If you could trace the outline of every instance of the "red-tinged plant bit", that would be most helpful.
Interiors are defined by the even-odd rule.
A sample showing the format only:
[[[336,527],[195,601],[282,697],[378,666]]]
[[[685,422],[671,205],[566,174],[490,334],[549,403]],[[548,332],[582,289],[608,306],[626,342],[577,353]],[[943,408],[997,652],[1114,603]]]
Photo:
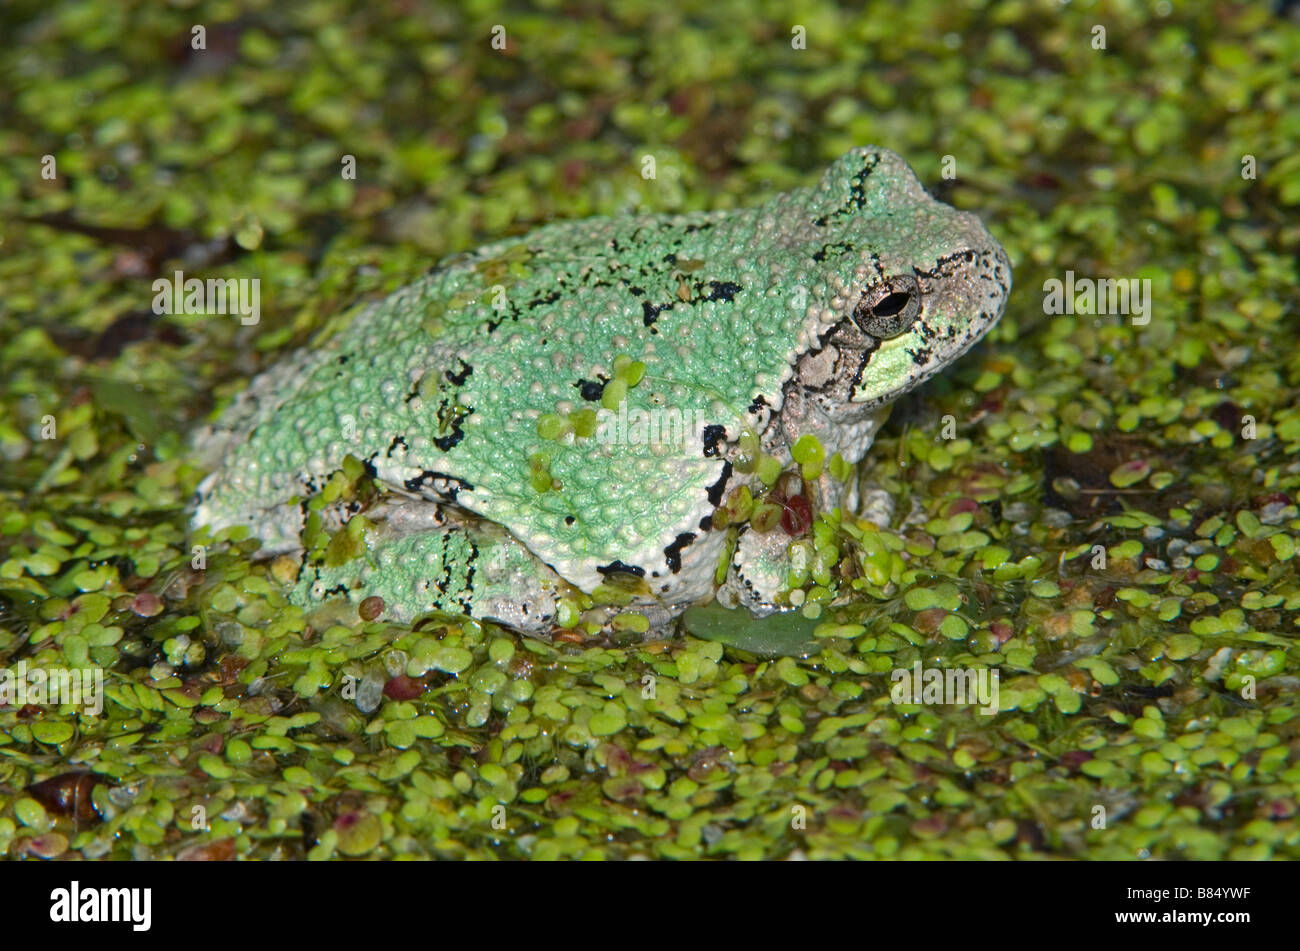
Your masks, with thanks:
[[[1062,754],[1060,758],[1060,763],[1072,771],[1076,771],[1086,762],[1094,758],[1092,752],[1081,750],[1071,750]]]
[[[1292,502],[1291,497],[1285,492],[1278,491],[1269,493],[1256,495],[1251,499],[1251,507],[1254,509],[1261,509],[1274,504],[1279,504],[1286,505]]]
[[[1223,401],[1212,409],[1210,416],[1222,429],[1235,432],[1242,426],[1241,419],[1244,413],[1241,407],[1229,401]]]
[[[995,620],[990,625],[990,630],[998,645],[1003,645],[1014,637],[1014,629],[1011,624],[1003,620]]]
[[[973,499],[964,497],[952,501],[945,509],[944,513],[946,517],[950,518],[958,514],[966,512],[974,513],[979,511],[979,503]]]
[[[639,799],[644,793],[644,787],[641,782],[629,777],[617,777],[607,780],[602,787],[605,795],[610,799],[616,802],[625,802]]]
[[[605,765],[611,776],[620,776],[625,774],[633,761],[631,754],[622,747],[615,744],[603,744],[599,751],[605,760]]]
[[[912,822],[911,829],[914,834],[922,838],[932,838],[940,836],[947,831],[948,825],[946,818],[942,814],[937,814]]]
[[[1263,805],[1259,811],[1264,818],[1271,820],[1280,820],[1289,819],[1297,813],[1297,804],[1294,798],[1284,798],[1275,799]]]
[[[177,861],[233,861],[235,857],[235,838],[228,837],[213,842],[196,845],[187,848],[178,853],[176,857]]]
[[[794,495],[783,502],[783,510],[781,520],[782,529],[792,537],[799,537],[805,534],[811,526],[813,518],[811,506],[806,497],[802,495]]]
[[[338,837],[338,851],[347,856],[358,856],[366,854],[380,845],[383,835],[383,826],[380,818],[365,810],[357,810],[338,816],[333,825]]]
[[[914,621],[914,628],[920,633],[928,635],[937,632],[949,612],[942,608],[930,608],[919,611]]]
[[[140,617],[153,617],[161,613],[164,607],[162,600],[155,594],[148,592],[141,592],[132,599],[130,609]]]
[[[67,851],[69,844],[68,837],[58,832],[50,832],[34,837],[28,841],[26,847],[27,853],[41,859],[50,859],[58,857]]]
[[[402,674],[388,680],[385,684],[383,690],[384,696],[392,700],[407,701],[416,699],[427,689],[427,685],[424,681]]]

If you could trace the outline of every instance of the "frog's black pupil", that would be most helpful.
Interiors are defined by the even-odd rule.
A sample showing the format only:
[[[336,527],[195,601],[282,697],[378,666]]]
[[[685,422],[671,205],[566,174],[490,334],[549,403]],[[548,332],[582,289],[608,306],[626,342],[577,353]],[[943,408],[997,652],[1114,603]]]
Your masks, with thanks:
[[[871,313],[877,317],[889,317],[898,316],[907,305],[911,295],[905,292],[895,292],[889,294],[871,308]]]

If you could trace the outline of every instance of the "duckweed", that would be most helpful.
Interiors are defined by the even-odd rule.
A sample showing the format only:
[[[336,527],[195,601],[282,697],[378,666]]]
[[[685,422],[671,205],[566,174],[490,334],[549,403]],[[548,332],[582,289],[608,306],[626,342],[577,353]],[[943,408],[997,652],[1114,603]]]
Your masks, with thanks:
[[[237,21],[208,3],[161,11],[127,0],[106,15],[0,11],[0,29],[25,38],[0,52],[12,93],[0,103],[1,312],[0,317],[0,665],[103,670],[103,708],[0,702],[0,849],[7,858],[1036,858],[1300,858],[1296,538],[1300,531],[1300,369],[1290,348],[1298,305],[1295,130],[1281,106],[1299,97],[1300,28],[1258,4],[1126,9],[1126,51],[1088,48],[1092,11],[1063,5],[1046,31],[1031,5],[989,11],[922,0],[898,20],[841,10],[808,30],[807,51],[772,41],[769,23],[702,2],[655,10],[656,30],[631,32],[612,12],[588,11],[575,57],[571,20],[519,16],[498,3],[424,18],[253,2]],[[827,161],[867,141],[896,148],[944,200],[982,215],[1014,259],[1016,287],[1003,321],[971,354],[900,402],[858,466],[806,435],[786,461],[765,455],[751,432],[736,467],[774,488],[786,473],[885,491],[893,507],[816,513],[801,544],[790,610],[758,623],[707,606],[667,633],[629,605],[608,640],[583,618],[594,604],[629,604],[618,587],[562,599],[552,642],[449,616],[390,625],[378,604],[296,609],[283,596],[295,562],[261,559],[245,528],[188,538],[185,508],[205,470],[185,435],[239,392],[253,369],[285,350],[320,344],[372,297],[401,286],[440,258],[549,220],[632,211],[731,208],[815,179]],[[180,267],[263,282],[262,322],[148,313],[151,278]],[[1151,281],[1150,321],[1103,313],[1045,314],[1043,283],[1066,272]],[[894,703],[894,673],[924,669],[1000,673],[998,708]],[[350,458],[306,505],[312,557],[342,559],[363,553],[365,524],[330,535],[323,506],[369,492],[364,463]],[[715,527],[781,532],[783,506],[764,493],[728,497]],[[91,805],[42,806],[32,786],[75,769],[97,776]],[[529,266],[526,256],[488,259],[455,308],[508,289]],[[620,354],[601,406],[683,381],[648,380],[635,354]],[[591,438],[595,404],[537,419],[546,439]],[[193,21],[224,25],[232,42],[194,51],[183,42]],[[556,489],[542,453],[519,476],[521,489]],[[511,30],[510,58],[478,40],[497,21]],[[935,59],[935,35],[966,37],[960,58]],[[873,88],[861,66],[884,59],[895,74]],[[662,174],[648,179],[628,156],[649,150]],[[1090,822],[1096,803],[1118,803],[1104,829]],[[356,157],[357,180],[339,177],[339,155]],[[49,151],[60,174],[42,180],[37,158]],[[439,374],[427,372],[418,392],[433,403]]]

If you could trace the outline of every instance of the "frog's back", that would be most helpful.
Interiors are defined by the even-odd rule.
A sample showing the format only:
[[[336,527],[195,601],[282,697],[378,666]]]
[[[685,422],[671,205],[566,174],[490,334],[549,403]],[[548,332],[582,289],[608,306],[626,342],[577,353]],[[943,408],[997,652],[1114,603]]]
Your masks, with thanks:
[[[775,273],[763,245],[781,237],[762,206],[748,211],[562,222],[452,260],[361,313],[345,332],[261,374],[207,437],[224,455],[221,467],[201,486],[196,525],[246,523],[273,551],[297,548],[303,516],[294,501],[315,493],[348,453],[369,465],[383,482],[408,492],[449,503],[501,524],[566,577],[585,587],[600,582],[600,568],[646,568],[651,577],[673,564],[673,552],[638,550],[634,540],[700,533],[698,512],[725,481],[724,463],[712,446],[725,430],[734,438],[751,414],[774,402],[803,332],[800,307],[778,308],[782,323],[768,317],[776,287],[797,275]],[[575,433],[569,419],[610,402],[604,388],[619,385],[617,363],[644,363],[644,377],[628,388],[620,411],[672,410],[684,434],[676,445]],[[559,417],[561,432],[538,432],[541,418]],[[661,476],[664,453],[675,453],[672,481]],[[681,525],[664,526],[664,513],[681,513]],[[550,487],[539,491],[539,472],[549,473]]]

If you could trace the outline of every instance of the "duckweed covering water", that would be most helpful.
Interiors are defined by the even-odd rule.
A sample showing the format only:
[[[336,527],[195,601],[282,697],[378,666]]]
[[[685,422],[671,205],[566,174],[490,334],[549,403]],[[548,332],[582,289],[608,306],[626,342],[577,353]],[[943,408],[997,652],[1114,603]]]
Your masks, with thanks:
[[[852,14],[814,3],[793,23],[776,3],[620,4],[615,10],[409,4],[403,17],[359,3],[185,5],[96,1],[5,5],[0,120],[0,459],[0,664],[103,669],[106,692],[99,717],[73,706],[0,705],[0,850],[9,858],[686,857],[1300,857],[1296,535],[1300,533],[1300,358],[1295,355],[1300,186],[1300,28],[1261,4],[1009,3],[982,9],[928,1]],[[280,351],[319,339],[348,320],[357,301],[397,287],[442,256],[559,216],[730,207],[813,179],[831,158],[868,141],[899,150],[941,199],[980,212],[1014,259],[1017,285],[1005,318],[982,346],[897,408],[864,469],[899,512],[889,525],[832,516],[813,531],[850,602],[817,614],[813,649],[767,657],[688,636],[642,643],[632,621],[611,640],[542,642],[452,617],[395,627],[376,604],[303,613],[284,599],[294,565],[250,561],[254,546],[236,536],[216,539],[195,566],[184,507],[201,475],[184,435]],[[151,313],[152,280],[182,267],[188,274],[262,279],[262,321]],[[998,670],[1000,709],[893,703],[891,673],[916,666]],[[1148,316],[1049,312],[1047,280],[1149,280]],[[356,181],[339,176],[343,155],[356,158]]]

